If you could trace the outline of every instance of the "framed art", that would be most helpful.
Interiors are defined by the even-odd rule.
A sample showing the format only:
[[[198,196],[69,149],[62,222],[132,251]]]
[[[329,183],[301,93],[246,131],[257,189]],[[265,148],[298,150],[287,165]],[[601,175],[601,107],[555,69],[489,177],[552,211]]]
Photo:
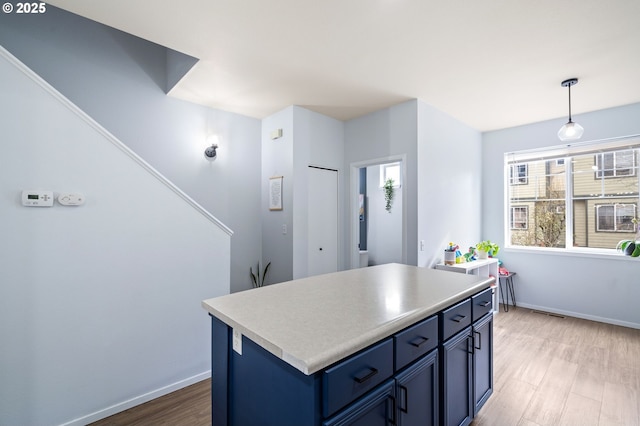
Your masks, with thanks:
[[[282,194],[283,176],[274,176],[269,179],[269,210],[274,211],[282,210]]]

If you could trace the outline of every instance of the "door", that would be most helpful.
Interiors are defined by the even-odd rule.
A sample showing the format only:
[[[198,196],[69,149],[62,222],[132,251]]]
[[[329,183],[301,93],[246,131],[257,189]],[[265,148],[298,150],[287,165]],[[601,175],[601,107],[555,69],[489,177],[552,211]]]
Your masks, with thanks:
[[[338,175],[337,170],[328,169],[310,166],[308,171],[308,267],[307,272],[309,276],[338,271],[338,255],[337,251],[338,231]]]
[[[467,328],[453,337],[441,346],[443,367],[441,381],[441,397],[440,404],[442,408],[440,414],[443,426],[466,426],[470,424],[473,417],[472,396],[472,347],[471,327]]]
[[[429,355],[427,355],[419,361],[397,376],[397,382],[396,395],[398,414],[398,426],[438,426],[438,373],[437,350],[433,350]]]
[[[394,383],[393,379],[381,385],[375,390],[368,394],[333,417],[323,422],[322,426],[385,426],[396,425]]]
[[[473,365],[474,375],[474,415],[476,415],[493,392],[493,360],[492,356],[493,338],[493,314],[489,314],[484,318],[473,325],[474,345]]]

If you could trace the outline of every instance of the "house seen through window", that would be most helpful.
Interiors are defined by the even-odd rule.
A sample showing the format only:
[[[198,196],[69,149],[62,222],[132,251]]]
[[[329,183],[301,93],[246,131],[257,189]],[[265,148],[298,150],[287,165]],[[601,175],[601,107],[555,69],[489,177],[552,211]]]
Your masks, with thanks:
[[[508,221],[505,225],[507,246],[538,247],[562,249],[614,249],[620,240],[633,238],[638,230],[636,222],[638,215],[640,174],[637,169],[640,156],[640,136],[554,147],[544,150],[514,152],[505,154],[506,217]]]

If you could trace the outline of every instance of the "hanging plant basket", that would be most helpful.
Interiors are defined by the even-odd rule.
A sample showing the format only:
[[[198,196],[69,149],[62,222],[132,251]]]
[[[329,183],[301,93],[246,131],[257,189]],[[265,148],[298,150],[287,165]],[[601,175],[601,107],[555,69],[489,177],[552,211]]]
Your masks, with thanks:
[[[391,177],[385,181],[384,187],[385,199],[385,210],[390,213],[395,190],[394,185],[394,181]]]

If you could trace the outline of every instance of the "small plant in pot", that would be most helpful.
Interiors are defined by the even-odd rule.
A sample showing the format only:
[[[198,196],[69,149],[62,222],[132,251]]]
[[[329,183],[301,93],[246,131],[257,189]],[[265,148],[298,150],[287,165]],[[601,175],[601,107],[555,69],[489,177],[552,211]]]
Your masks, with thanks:
[[[478,251],[478,258],[482,259],[489,257],[495,257],[499,251],[499,247],[497,244],[493,243],[489,240],[479,242],[476,246],[476,250]]]
[[[624,255],[634,257],[640,257],[640,228],[638,231],[634,239],[621,240],[617,245],[616,250],[623,253]],[[631,221],[635,224],[636,228],[638,227],[639,219],[634,217]]]

